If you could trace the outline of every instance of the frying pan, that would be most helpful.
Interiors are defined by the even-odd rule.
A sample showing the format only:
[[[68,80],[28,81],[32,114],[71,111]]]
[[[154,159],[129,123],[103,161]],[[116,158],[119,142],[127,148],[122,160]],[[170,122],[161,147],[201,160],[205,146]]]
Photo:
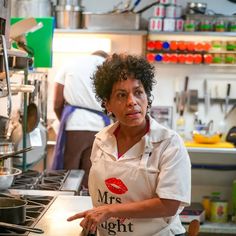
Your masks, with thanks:
[[[22,224],[25,222],[26,218],[26,209],[27,201],[20,199],[4,197],[0,197],[0,227],[4,227],[12,229],[27,231],[28,231],[41,234],[45,232],[44,231],[40,229],[36,228],[32,228],[27,226],[18,225],[18,224]]]

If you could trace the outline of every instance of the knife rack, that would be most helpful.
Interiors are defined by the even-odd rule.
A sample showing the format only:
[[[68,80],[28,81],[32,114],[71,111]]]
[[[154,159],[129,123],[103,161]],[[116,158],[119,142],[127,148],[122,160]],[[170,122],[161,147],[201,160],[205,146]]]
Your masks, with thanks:
[[[222,104],[223,102],[223,105],[226,101],[226,99],[214,98],[210,98],[210,102],[213,103],[218,104]],[[236,99],[229,99],[229,104],[236,104]],[[203,103],[205,102],[205,98],[198,98],[198,103]],[[176,97],[174,97],[174,102],[176,102]],[[187,103],[187,98],[186,101]]]

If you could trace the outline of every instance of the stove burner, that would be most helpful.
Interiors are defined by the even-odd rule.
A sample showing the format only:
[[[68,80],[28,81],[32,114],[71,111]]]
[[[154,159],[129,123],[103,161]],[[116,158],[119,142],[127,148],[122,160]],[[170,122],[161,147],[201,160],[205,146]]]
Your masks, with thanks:
[[[53,202],[55,198],[50,196],[39,196],[21,195],[15,196],[17,195],[12,195],[0,193],[0,197],[10,197],[14,198],[15,197],[27,200],[26,211],[26,219],[25,223],[20,225],[31,227],[34,227],[39,220],[43,215],[52,203]],[[29,232],[28,231],[20,230],[9,229],[2,227],[0,227],[0,236],[9,236],[7,235],[14,236],[25,236],[29,234]]]
[[[32,170],[27,170],[29,171],[24,172],[16,177],[11,187],[13,189],[24,189],[45,190],[61,190],[62,186],[66,179],[69,172],[66,170],[46,171],[40,173],[36,171]]]

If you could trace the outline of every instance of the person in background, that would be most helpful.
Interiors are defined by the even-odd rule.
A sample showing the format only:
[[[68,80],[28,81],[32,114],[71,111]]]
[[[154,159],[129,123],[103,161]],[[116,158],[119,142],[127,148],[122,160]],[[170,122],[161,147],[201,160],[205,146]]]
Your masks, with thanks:
[[[54,97],[54,110],[57,117],[60,122],[59,132],[58,132],[52,167],[52,169],[83,169],[85,173],[82,183],[82,187],[87,188],[88,184],[88,176],[91,165],[90,157],[93,141],[97,132],[110,123],[109,117],[104,114],[100,105],[97,101],[93,91],[91,78],[97,67],[97,66],[102,64],[108,54],[103,51],[97,51],[89,55],[82,55],[66,63],[58,72],[55,78]]]
[[[92,165],[89,176],[89,191],[94,208],[81,212],[69,217],[68,221],[83,218],[79,224],[88,232],[93,233],[97,231],[99,236],[111,235],[134,236],[162,236],[185,235],[185,229],[181,223],[179,215],[185,206],[190,205],[191,193],[191,164],[187,151],[181,138],[176,132],[158,124],[148,113],[152,102],[152,89],[155,82],[154,75],[154,67],[142,57],[122,54],[112,54],[98,69],[94,75],[93,82],[97,97],[107,112],[111,113],[115,116],[116,122],[101,130],[96,136],[91,155]]]

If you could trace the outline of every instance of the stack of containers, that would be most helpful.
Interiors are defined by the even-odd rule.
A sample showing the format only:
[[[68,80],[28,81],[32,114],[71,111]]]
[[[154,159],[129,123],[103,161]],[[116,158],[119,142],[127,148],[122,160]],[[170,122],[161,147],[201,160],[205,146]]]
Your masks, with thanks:
[[[160,4],[157,4],[154,8],[153,15],[149,20],[149,31],[155,32],[166,31],[172,32],[173,31],[183,31],[183,28],[184,22],[181,18],[182,13],[181,0],[160,0]]]

